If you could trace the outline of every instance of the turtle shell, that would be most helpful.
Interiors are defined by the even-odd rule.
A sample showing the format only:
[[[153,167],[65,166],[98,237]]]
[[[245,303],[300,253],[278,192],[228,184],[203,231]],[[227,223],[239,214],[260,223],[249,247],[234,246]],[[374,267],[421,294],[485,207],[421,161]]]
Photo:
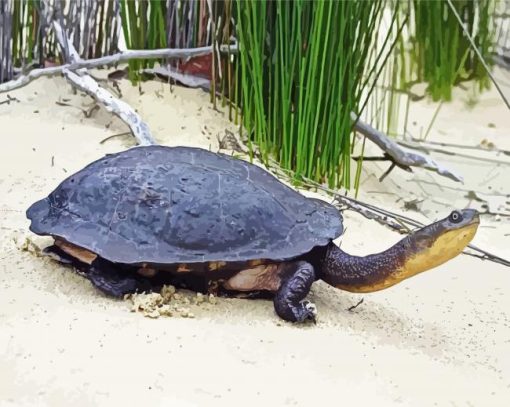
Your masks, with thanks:
[[[232,262],[259,259],[286,260],[304,254],[316,246],[323,246],[342,233],[342,216],[336,208],[322,201],[305,197],[282,183],[266,171],[243,160],[197,148],[181,147],[150,146],[134,148],[99,159],[65,180],[47,197],[33,204],[27,211],[27,216],[31,221],[30,229],[37,234],[59,237],[75,245],[93,252],[110,261],[128,264],[157,264],[196,263],[216,261]]]

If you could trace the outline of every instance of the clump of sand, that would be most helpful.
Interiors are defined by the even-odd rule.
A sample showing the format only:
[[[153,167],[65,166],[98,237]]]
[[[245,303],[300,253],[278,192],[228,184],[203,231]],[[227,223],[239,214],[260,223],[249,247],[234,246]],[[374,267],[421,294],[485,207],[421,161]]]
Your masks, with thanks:
[[[145,317],[156,318],[163,316],[169,317],[178,316],[185,318],[194,318],[198,307],[208,307],[217,303],[216,298],[213,294],[205,295],[201,293],[194,293],[183,290],[177,291],[175,287],[171,285],[164,285],[159,293],[155,292],[145,293],[137,293],[125,295],[124,299],[131,302],[131,312],[141,312]]]

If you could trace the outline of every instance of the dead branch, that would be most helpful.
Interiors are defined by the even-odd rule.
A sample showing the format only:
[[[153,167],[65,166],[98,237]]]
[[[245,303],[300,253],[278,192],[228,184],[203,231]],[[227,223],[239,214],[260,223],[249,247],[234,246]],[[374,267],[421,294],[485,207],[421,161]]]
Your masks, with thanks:
[[[88,94],[104,106],[106,110],[116,115],[128,125],[134,137],[136,138],[139,145],[153,145],[155,142],[148,126],[134,110],[133,108],[126,103],[116,98],[109,92],[102,88],[87,74],[80,76],[70,70],[65,70],[64,75],[74,86]]]
[[[403,215],[400,215],[368,203],[360,201],[356,199],[345,196],[336,191],[305,177],[300,177],[304,185],[310,188],[314,188],[319,189],[333,196],[336,201],[345,207],[359,213],[368,219],[374,220],[383,225],[402,234],[406,234],[412,232],[409,226],[416,227],[421,227],[425,226],[423,223]],[[487,260],[501,264],[510,268],[510,260],[505,259],[482,249],[470,243],[467,247],[473,251],[480,253],[475,254],[468,250],[465,250],[461,253],[479,258],[483,260]],[[287,172],[276,165],[272,170],[277,175],[283,175],[289,180],[293,179],[291,171]]]
[[[85,69],[80,69],[78,74],[68,69],[64,69],[62,72],[67,80],[75,87],[89,95],[104,106],[106,110],[116,115],[128,125],[133,135],[136,139],[139,145],[151,145],[155,143],[150,131],[149,127],[134,110],[133,108],[126,103],[116,98],[109,92],[103,88],[101,88],[98,84],[91,76],[87,74]],[[75,48],[65,34],[61,26],[57,21],[53,21],[53,27],[63,55],[72,63],[79,63],[81,60]]]
[[[411,142],[412,141],[419,144],[430,145],[445,147],[452,147],[458,149],[463,149],[480,151],[500,153],[506,155],[510,155],[510,150],[500,149],[495,147],[492,143],[487,141],[488,140],[484,140],[478,145],[469,145],[454,143],[442,142],[427,140],[422,140],[415,138],[411,138]]]
[[[305,180],[309,185],[323,190],[333,195],[337,201],[345,205],[369,219],[373,219],[386,226],[401,233],[409,233],[411,230],[405,224],[415,227],[422,227],[426,225],[411,218],[388,211],[370,204],[365,203],[358,200],[341,195],[335,191],[309,180]],[[474,256],[484,260],[488,260],[510,267],[510,260],[505,259],[482,249],[472,244],[468,244],[468,248],[481,254],[474,254],[467,250],[463,250],[463,254]],[[395,227],[398,223],[400,227]]]
[[[510,110],[510,101],[506,98],[505,93],[501,88],[493,75],[492,70],[486,62],[484,57],[481,53],[476,44],[465,25],[456,8],[453,4],[451,0],[446,0],[449,6],[459,23],[459,24],[463,31],[465,36],[470,43],[472,49],[476,54],[480,63],[484,67],[487,74],[490,78],[506,105]]]
[[[474,156],[468,154],[458,153],[440,148],[423,145],[414,141],[400,140],[396,143],[405,147],[421,151],[428,153],[431,152],[435,152],[446,155],[455,156],[481,161],[498,164],[503,164],[510,165],[510,161],[499,160],[490,158]],[[489,150],[485,150],[480,147],[479,150],[484,151],[491,151]],[[508,154],[505,151],[504,154]]]
[[[136,59],[183,59],[210,54],[213,50],[212,46],[178,49],[167,48],[148,50],[128,50],[115,54],[98,58],[85,60],[81,58],[77,60],[60,66],[34,69],[25,74],[20,74],[16,79],[0,84],[0,93],[10,91],[24,86],[34,80],[44,76],[51,76],[63,74],[65,70],[75,71],[79,69],[88,69],[106,66],[114,65]],[[238,49],[236,44],[230,45],[221,45],[220,50],[224,53],[228,52],[232,53],[236,53]]]
[[[354,113],[351,113],[351,119],[355,122],[354,129],[362,134],[383,150],[391,159],[396,165],[407,167],[418,167],[427,169],[458,182],[464,182],[462,177],[443,167],[430,158],[430,157],[411,152],[404,151],[398,144],[385,135],[385,134],[360,120]]]

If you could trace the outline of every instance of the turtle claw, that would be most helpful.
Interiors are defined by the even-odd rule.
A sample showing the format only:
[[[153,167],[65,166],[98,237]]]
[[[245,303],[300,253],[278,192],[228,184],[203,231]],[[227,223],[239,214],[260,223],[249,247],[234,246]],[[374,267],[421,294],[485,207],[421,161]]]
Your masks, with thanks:
[[[317,322],[317,309],[316,305],[306,300],[301,302],[304,312],[303,314],[304,318],[300,321],[298,322],[303,322],[306,320],[311,320],[315,325]]]

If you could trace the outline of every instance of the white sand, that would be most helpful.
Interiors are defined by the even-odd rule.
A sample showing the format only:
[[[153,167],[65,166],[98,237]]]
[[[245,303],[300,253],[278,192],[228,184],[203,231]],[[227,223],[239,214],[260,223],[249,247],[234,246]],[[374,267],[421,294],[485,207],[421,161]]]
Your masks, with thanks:
[[[86,120],[80,109],[55,105],[59,99],[78,107],[89,104],[91,99],[73,94],[62,79],[43,79],[11,94],[21,102],[0,105],[0,198],[0,406],[195,405],[352,405],[441,405],[508,406],[510,398],[510,295],[510,268],[462,255],[439,268],[384,291],[362,296],[342,292],[317,282],[310,297],[320,309],[317,326],[294,326],[277,319],[270,301],[218,300],[218,304],[195,309],[195,319],[177,317],[150,319],[129,311],[129,303],[104,297],[83,278],[50,260],[19,249],[29,234],[24,212],[31,203],[49,193],[63,178],[99,157],[135,144],[127,135],[99,143],[103,138],[126,130],[123,124],[101,109]],[[371,164],[364,167],[360,198],[403,213],[403,196],[423,197],[422,214],[410,211],[407,215],[425,221],[445,216],[454,206],[465,207],[469,202],[465,192],[449,188],[475,189],[490,194],[509,194],[509,167],[436,154],[435,158],[447,163],[467,178],[464,186],[417,169],[414,175],[396,170],[381,184],[376,180],[388,164]],[[144,83],[142,97],[136,88],[123,83],[124,98],[147,120],[160,144],[218,148],[217,136],[234,127],[223,114],[213,111],[202,91],[175,88],[173,93],[159,83]],[[461,101],[442,107],[436,126],[448,135],[433,131],[428,139],[478,143],[486,137],[499,147],[510,149],[510,115],[493,91],[485,95],[473,111]],[[346,212],[342,247],[357,255],[387,248],[401,236],[352,212]],[[475,243],[502,256],[510,257],[509,217],[484,216]],[[411,113],[419,126],[426,126],[436,106],[420,102]],[[345,310],[363,297],[365,302],[352,313]],[[508,210],[508,197],[503,197],[500,211]],[[509,161],[507,156],[491,157]],[[41,245],[46,239],[34,238]]]

